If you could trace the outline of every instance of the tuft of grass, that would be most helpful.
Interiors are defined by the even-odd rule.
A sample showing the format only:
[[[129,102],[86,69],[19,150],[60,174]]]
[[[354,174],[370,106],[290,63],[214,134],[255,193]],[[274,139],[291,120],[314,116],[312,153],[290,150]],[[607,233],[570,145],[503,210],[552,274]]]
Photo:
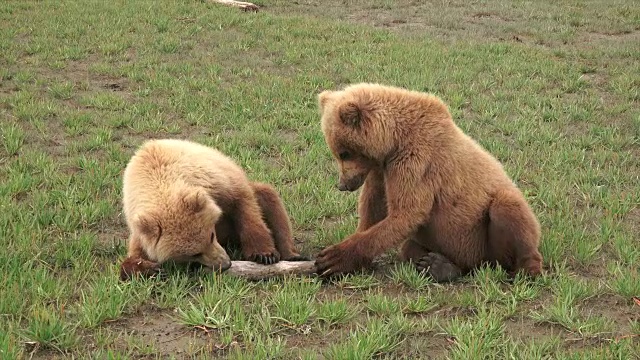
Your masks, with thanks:
[[[494,351],[501,348],[504,344],[504,324],[500,315],[482,307],[481,310],[476,316],[469,320],[460,317],[456,317],[450,320],[443,330],[454,339],[454,345],[451,352],[451,359],[475,359],[490,358],[494,356]]]
[[[346,299],[339,299],[341,300],[330,301],[322,303],[316,304],[315,310],[314,312],[317,319],[331,326],[349,322],[359,311],[359,305],[351,305]]]
[[[67,351],[77,343],[78,339],[73,325],[64,319],[64,315],[58,310],[51,307],[38,306],[31,310],[30,316],[27,327],[23,330],[23,335],[26,340],[33,342],[45,348],[51,348],[61,352]]]
[[[114,111],[123,110],[125,106],[124,100],[119,96],[108,93],[97,93],[89,96],[85,96],[80,99],[80,103],[84,106],[91,108],[94,108],[98,110],[107,110]]]
[[[429,293],[425,294],[421,294],[415,297],[407,295],[403,309],[403,312],[411,314],[415,314],[426,313],[438,307],[438,303],[435,302],[431,297]]]
[[[536,359],[551,358],[560,351],[562,344],[557,336],[546,339],[537,339],[527,342],[520,340],[515,340],[511,339],[506,342],[503,353],[504,358],[519,359]]]
[[[56,83],[52,84],[48,89],[48,93],[49,92],[53,98],[60,100],[66,100],[70,99],[73,95],[74,85],[73,83],[66,81],[68,82]]]
[[[275,292],[272,296],[272,300],[273,314],[275,319],[283,321],[287,324],[295,327],[299,327],[309,322],[315,311],[313,304],[314,297],[320,286],[320,282],[315,279],[305,280],[299,280],[294,277],[288,277],[281,286],[276,286]]]
[[[25,134],[23,130],[15,124],[3,124],[0,128],[0,137],[2,138],[3,146],[6,152],[10,156],[17,155],[20,149],[23,145],[25,141]]]
[[[389,354],[401,344],[403,334],[407,329],[408,322],[401,314],[386,320],[375,318],[367,321],[367,326],[358,327],[357,329],[350,331],[349,338],[342,342],[331,346],[323,354],[325,358],[337,360],[342,359],[368,359]]]
[[[154,299],[161,308],[170,308],[182,303],[189,298],[189,295],[196,286],[186,274],[176,274],[167,278],[166,283],[158,284],[152,288],[152,295]]]
[[[369,292],[365,298],[367,305],[367,309],[375,314],[385,316],[387,317],[391,315],[396,314],[400,312],[400,305],[394,297],[389,296],[382,294],[379,292]]]
[[[234,347],[227,358],[231,359],[244,360],[257,359],[265,359],[280,358],[285,351],[286,343],[285,338],[279,336],[269,337],[259,336],[254,339],[251,339],[250,345],[245,348]]]
[[[414,290],[423,290],[433,282],[429,276],[424,276],[417,271],[414,266],[407,262],[402,262],[395,265],[395,266],[391,271],[391,278],[394,282],[403,284],[408,287]]]
[[[554,300],[552,304],[543,307],[541,311],[532,310],[529,316],[537,322],[544,322],[559,325],[570,331],[577,333],[582,336],[595,334],[608,331],[612,328],[612,321],[601,316],[584,316],[577,305],[579,300],[583,300],[590,290],[579,283],[575,282],[565,282],[563,287],[559,288],[554,295]]]
[[[5,330],[2,332],[0,332],[0,355],[4,358],[11,359],[15,359],[23,357],[23,352],[22,347],[18,345],[16,339],[13,335],[14,331],[10,324],[0,321],[0,325]]]
[[[313,314],[314,310],[310,299],[298,296],[297,295],[285,292],[281,292],[274,296],[273,301],[275,318],[295,326],[299,326],[307,323]]]
[[[122,314],[126,313],[126,309],[131,306],[142,302],[149,298],[151,294],[151,281],[143,279],[138,279],[126,284],[118,284],[119,278],[113,275],[108,277],[101,277],[91,284],[88,291],[80,291],[80,301],[76,309],[82,326],[89,328],[95,327],[107,320],[114,320],[119,318]]]
[[[183,324],[194,327],[198,326],[213,329],[223,329],[231,326],[232,321],[231,320],[232,310],[230,304],[225,304],[220,300],[212,305],[200,306],[193,303],[189,303],[186,310],[180,308],[177,310],[178,318]]]
[[[361,274],[355,273],[353,274],[348,274],[342,277],[337,283],[339,287],[349,290],[366,290],[374,287],[380,284],[379,280],[375,276],[368,274]]]
[[[609,266],[608,272],[613,278],[609,286],[611,288],[619,295],[629,298],[635,296],[640,296],[640,273],[637,268],[633,266],[629,267],[623,266],[619,264],[614,264]]]

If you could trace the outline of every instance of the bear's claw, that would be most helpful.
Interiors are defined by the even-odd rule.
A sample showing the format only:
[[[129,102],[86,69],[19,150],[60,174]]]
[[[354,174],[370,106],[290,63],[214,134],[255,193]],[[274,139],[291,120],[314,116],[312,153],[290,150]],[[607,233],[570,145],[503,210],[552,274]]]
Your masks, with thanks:
[[[435,282],[448,282],[454,280],[462,275],[462,270],[443,255],[438,253],[431,252],[417,260],[415,265],[418,271],[430,276]]]
[[[274,253],[270,253],[266,254],[255,254],[249,258],[251,261],[265,265],[271,265],[276,263],[280,261],[280,258],[278,254]]]
[[[355,251],[353,251],[347,239],[344,242],[339,244],[330,246],[319,252],[316,258],[315,264],[317,268],[318,276],[327,278],[354,272],[370,265],[370,260],[360,255]]]

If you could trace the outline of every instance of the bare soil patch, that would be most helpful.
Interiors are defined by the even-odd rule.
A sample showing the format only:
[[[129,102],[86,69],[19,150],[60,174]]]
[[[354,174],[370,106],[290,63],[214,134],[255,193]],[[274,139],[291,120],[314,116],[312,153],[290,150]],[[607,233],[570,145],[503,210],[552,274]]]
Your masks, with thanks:
[[[154,353],[169,354],[174,354],[178,356],[186,356],[189,350],[194,351],[213,344],[212,339],[201,331],[181,325],[174,319],[169,311],[151,311],[132,317],[121,319],[114,322],[109,325],[110,330],[117,333],[124,332],[137,339],[139,343],[148,348],[155,349]],[[123,349],[127,349],[128,345],[122,341],[118,341],[115,346]]]

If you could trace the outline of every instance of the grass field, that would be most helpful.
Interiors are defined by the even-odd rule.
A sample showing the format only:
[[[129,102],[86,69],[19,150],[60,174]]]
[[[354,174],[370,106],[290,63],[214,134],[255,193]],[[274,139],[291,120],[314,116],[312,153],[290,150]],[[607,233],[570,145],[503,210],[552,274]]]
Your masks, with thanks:
[[[435,358],[466,359],[640,359],[640,306],[632,298],[640,295],[640,9],[633,0],[597,1],[436,1],[346,0],[308,1],[260,0],[263,10],[251,14],[197,0],[175,1],[2,1],[0,5],[0,358],[157,358],[302,359]],[[228,277],[170,269],[168,278],[119,283],[118,267],[125,254],[126,230],[120,204],[122,171],[137,145],[151,137],[180,137],[215,146],[236,159],[253,179],[272,183],[283,196],[304,255],[313,256],[326,245],[338,242],[356,229],[356,195],[337,191],[337,171],[320,132],[316,93],[363,80],[433,92],[449,104],[458,125],[499,158],[530,201],[543,226],[542,248],[547,275],[534,281],[520,279],[508,284],[503,271],[484,269],[453,284],[433,284],[389,254],[378,260],[375,269],[331,283],[299,278],[253,283]]]

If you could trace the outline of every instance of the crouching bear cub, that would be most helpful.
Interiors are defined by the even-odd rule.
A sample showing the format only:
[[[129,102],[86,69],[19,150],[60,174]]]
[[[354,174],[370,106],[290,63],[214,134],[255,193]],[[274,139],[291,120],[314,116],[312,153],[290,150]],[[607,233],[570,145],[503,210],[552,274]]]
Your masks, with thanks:
[[[359,220],[357,231],[340,243],[326,248],[316,258],[317,272],[326,276],[356,270],[369,265],[374,257],[401,243],[400,258],[412,262],[436,281],[449,281],[466,273],[484,263],[499,264],[513,275],[520,270],[533,277],[541,273],[542,259],[539,251],[540,225],[521,192],[506,174],[500,163],[454,124],[447,106],[438,98],[429,94],[375,84],[355,84],[338,91],[324,91],[318,95],[322,130],[326,141],[340,168],[339,187],[340,191],[354,191],[363,186],[358,205]]]
[[[280,197],[272,187],[266,184],[249,181],[241,167],[217,150],[192,142],[174,139],[148,140],[136,152],[125,169],[123,179],[123,197],[124,213],[130,233],[128,255],[121,267],[121,279],[126,280],[136,273],[149,274],[157,272],[160,264],[168,260],[180,262],[196,262],[213,269],[224,271],[231,266],[231,261],[223,246],[230,244],[239,245],[244,259],[264,264],[276,263],[281,259],[294,261],[303,259],[294,247],[290,221]]]

